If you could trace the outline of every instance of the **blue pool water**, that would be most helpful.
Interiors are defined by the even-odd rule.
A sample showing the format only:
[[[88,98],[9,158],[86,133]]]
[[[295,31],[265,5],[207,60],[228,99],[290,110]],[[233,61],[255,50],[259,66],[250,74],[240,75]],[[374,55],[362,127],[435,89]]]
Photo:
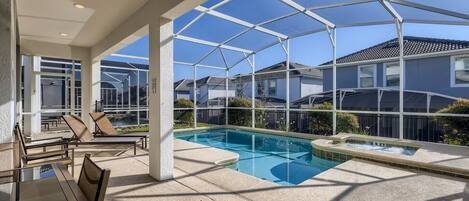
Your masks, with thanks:
[[[310,141],[294,138],[276,136],[252,132],[230,129],[213,129],[210,130],[186,132],[177,134],[176,138],[198,143],[238,153],[240,157],[239,162],[229,167],[235,170],[283,185],[296,185],[310,178],[339,164],[338,162],[318,158],[312,155],[312,148]]]

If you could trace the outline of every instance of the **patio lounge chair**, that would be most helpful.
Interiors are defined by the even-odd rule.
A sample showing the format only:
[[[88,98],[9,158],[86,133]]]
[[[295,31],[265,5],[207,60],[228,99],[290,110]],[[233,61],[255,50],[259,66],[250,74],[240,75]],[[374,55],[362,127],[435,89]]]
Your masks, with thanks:
[[[28,153],[24,140],[20,133],[21,133],[20,127],[16,124],[14,132],[19,143],[19,150],[20,158],[22,162],[22,167],[26,168],[31,167],[54,163],[59,163],[71,166],[72,170],[72,175],[74,175],[74,148],[66,148],[62,147],[61,149],[57,150],[50,151],[37,153]],[[69,152],[71,152],[71,156],[69,156]]]
[[[64,115],[62,117],[74,134],[74,138],[69,144],[82,145],[99,145],[108,144],[108,145],[125,144],[134,145],[134,155],[136,155],[136,148],[138,142],[142,141],[142,138],[138,137],[94,137],[90,131],[84,123],[79,117],[72,115]]]
[[[86,197],[90,201],[103,201],[105,197],[105,194],[107,187],[110,175],[110,169],[102,169],[93,162],[90,158],[90,154],[86,154],[83,163],[82,167],[78,181],[78,185]]]
[[[39,148],[43,148],[43,152],[44,150],[45,152],[47,147],[57,146],[61,146],[64,148],[68,148],[68,140],[65,139],[61,137],[55,137],[43,139],[35,140],[31,140],[27,141],[25,137],[24,138],[23,133],[19,124],[17,123],[15,126],[15,128],[19,138],[24,142],[23,146],[24,146],[26,150],[31,149]]]
[[[148,137],[149,133],[140,133],[142,132],[137,133],[133,133],[119,134],[116,130],[112,125],[112,124],[104,112],[92,112],[94,113],[90,113],[90,115],[93,120],[96,124],[99,131],[96,133],[100,136],[104,136],[109,137],[107,136],[116,137],[139,137],[143,139],[142,144],[142,148],[147,148]]]

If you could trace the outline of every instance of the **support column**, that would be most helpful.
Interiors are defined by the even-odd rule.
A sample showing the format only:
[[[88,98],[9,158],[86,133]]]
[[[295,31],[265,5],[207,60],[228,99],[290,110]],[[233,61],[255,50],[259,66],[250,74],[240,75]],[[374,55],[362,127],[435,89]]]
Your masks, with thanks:
[[[83,59],[81,62],[81,70],[82,94],[81,98],[82,100],[81,117],[82,119],[90,130],[94,131],[95,127],[93,121],[90,116],[89,113],[94,111],[96,106],[96,101],[100,100],[101,86],[100,87],[101,79],[101,60],[95,61],[90,60],[92,59]]]
[[[193,96],[194,106],[193,104],[194,125],[194,126],[192,127],[197,128],[197,86],[196,82],[197,78],[197,66],[194,65],[193,68]]]
[[[397,20],[396,22],[397,30],[399,45],[399,63],[400,67],[399,74],[399,122],[399,139],[403,139],[404,137],[404,114],[403,116],[404,110],[404,81],[405,77],[404,64],[404,49],[403,32],[402,27],[403,29],[403,23]]]
[[[286,40],[286,81],[286,123],[286,132],[289,132],[290,128],[290,49],[289,40]]]
[[[332,120],[333,120],[332,130],[332,134],[335,135],[337,134],[337,95],[336,90],[337,92],[337,64],[336,45],[336,29],[334,28],[330,29],[328,26],[327,28],[329,32],[329,35],[331,42],[333,53],[332,67],[333,73],[333,81],[332,79],[333,84],[333,88],[332,92],[333,98]]]
[[[16,115],[15,109],[16,99],[16,59],[17,61],[16,52],[17,54],[16,47],[17,42],[16,40],[17,34],[14,4],[15,1],[11,0],[0,0],[0,45],[0,99],[0,143],[12,142],[13,131]],[[5,167],[4,165],[0,164],[0,167]]]
[[[252,123],[251,127],[254,128],[255,128],[256,125],[255,124],[256,121],[255,116],[255,83],[255,72],[256,68],[255,61],[255,54],[252,55],[251,72],[251,119]]]
[[[41,133],[41,96],[41,77],[38,73],[40,72],[40,68],[41,58],[37,56],[25,56],[23,60],[24,66],[24,78],[25,76],[24,85],[24,132],[26,136],[32,136],[37,135]]]
[[[150,81],[150,86],[149,101],[150,99],[149,112],[150,116],[149,121],[150,129],[149,172],[152,177],[158,180],[165,180],[173,178],[173,168],[174,164],[173,159],[173,111],[174,107],[173,84],[173,21],[163,18],[153,20],[149,25],[149,51],[150,69],[149,73]]]

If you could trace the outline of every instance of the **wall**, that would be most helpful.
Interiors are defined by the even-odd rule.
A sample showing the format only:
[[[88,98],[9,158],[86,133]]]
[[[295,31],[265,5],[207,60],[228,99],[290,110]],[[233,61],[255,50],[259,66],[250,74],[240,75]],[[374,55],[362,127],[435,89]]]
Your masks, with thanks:
[[[405,61],[405,89],[408,90],[427,91],[456,97],[469,98],[469,87],[451,87],[451,56],[444,56],[442,57],[437,57],[417,59],[409,60]],[[353,88],[357,87],[358,81],[357,66],[352,66],[348,67],[341,67],[337,68],[337,88]],[[324,77],[324,91],[332,90],[332,69],[323,69]],[[377,87],[383,87],[384,72],[384,65],[381,63],[377,65]]]

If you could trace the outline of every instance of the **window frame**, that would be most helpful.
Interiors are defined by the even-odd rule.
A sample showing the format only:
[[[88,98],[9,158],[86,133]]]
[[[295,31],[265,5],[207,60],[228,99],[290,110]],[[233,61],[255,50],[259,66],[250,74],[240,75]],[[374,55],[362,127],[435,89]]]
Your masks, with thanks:
[[[257,96],[261,97],[265,97],[266,93],[265,92],[265,85],[264,80],[257,80],[259,81],[255,81],[256,85],[256,88]],[[260,92],[259,88],[261,87],[262,89],[262,93],[258,93]]]
[[[463,87],[469,87],[469,83],[465,84],[457,84],[456,81],[456,59],[461,58],[468,58],[469,60],[469,54],[465,54],[463,55],[455,55],[451,56],[450,78],[450,85],[452,88]]]
[[[267,93],[269,97],[276,96],[277,94],[277,79],[269,79],[267,82],[268,86],[267,89]],[[276,84],[274,85],[276,86],[272,87],[274,88],[274,92],[275,93],[271,94],[271,82]]]
[[[362,79],[361,73],[361,69],[363,68],[372,67],[373,69],[373,77],[372,75],[373,81],[373,86],[371,88],[373,88],[377,87],[377,64],[368,64],[366,65],[359,65],[357,68],[357,88],[369,88],[371,87],[362,87],[361,84],[361,79]],[[364,77],[362,78],[367,78],[368,77]]]
[[[386,70],[388,65],[397,64],[399,65],[399,61],[395,62],[391,62],[383,63],[383,87],[388,88],[399,88],[399,84],[398,86],[387,86],[387,70]],[[404,89],[405,87],[405,67],[406,65],[404,60],[404,75],[402,77],[404,77]],[[401,74],[400,76],[399,74],[399,79],[401,79]]]

